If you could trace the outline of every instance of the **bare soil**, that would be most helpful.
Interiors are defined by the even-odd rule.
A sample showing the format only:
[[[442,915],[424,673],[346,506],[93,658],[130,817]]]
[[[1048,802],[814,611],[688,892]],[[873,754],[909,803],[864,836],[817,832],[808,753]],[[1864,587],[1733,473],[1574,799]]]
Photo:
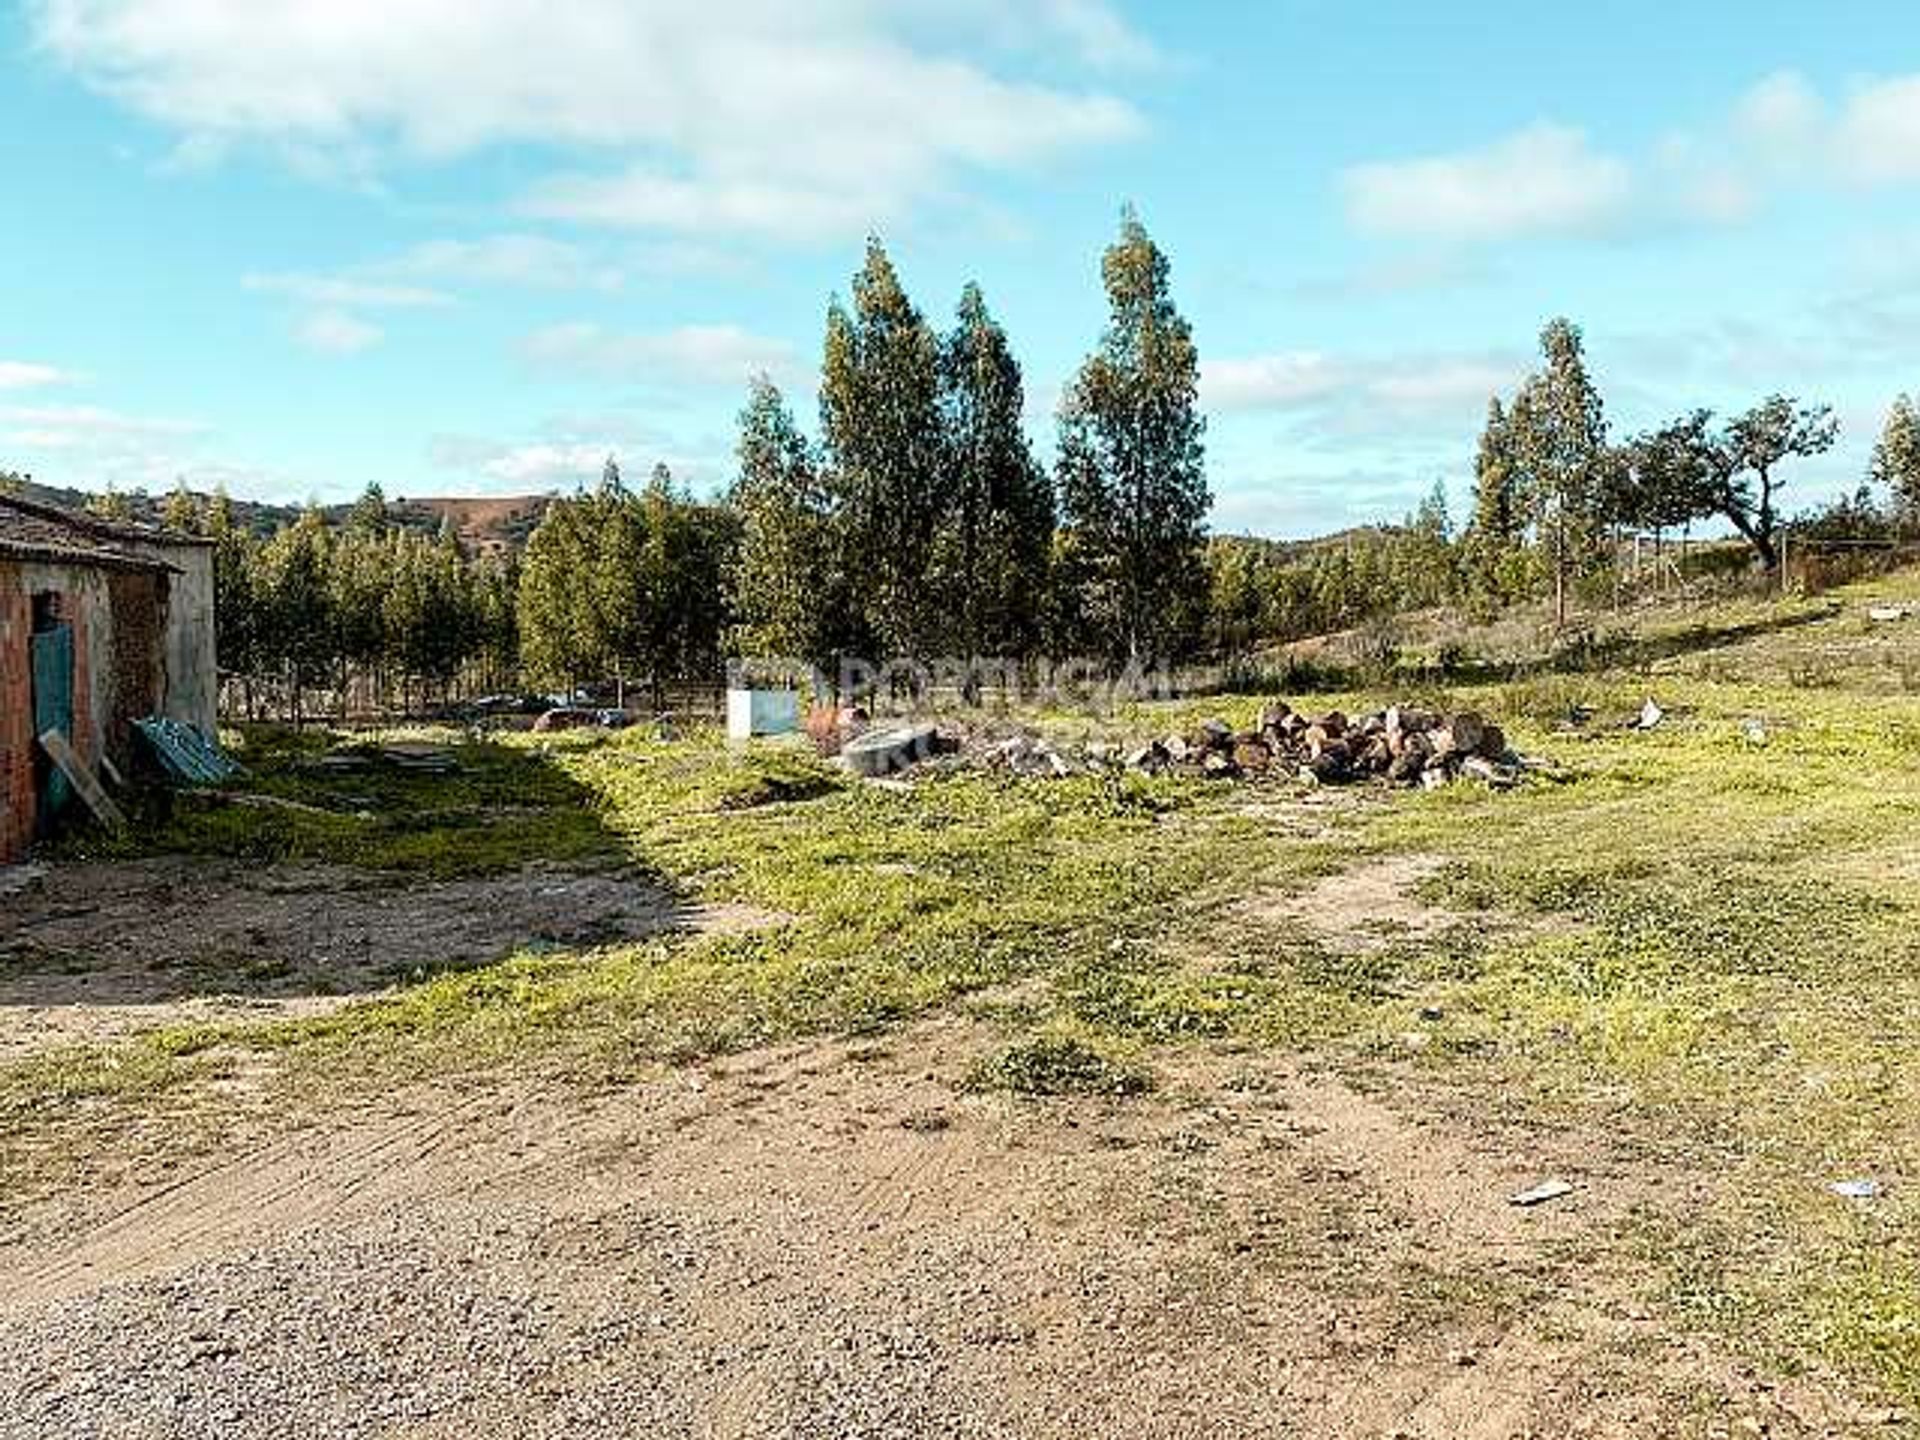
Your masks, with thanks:
[[[1326,877],[1301,892],[1253,896],[1246,907],[1248,918],[1263,922],[1298,923],[1333,948],[1355,953],[1381,949],[1396,941],[1432,937],[1460,922],[1457,913],[1423,903],[1416,895],[1418,884],[1437,875],[1445,862],[1439,857],[1414,853],[1387,856]]]
[[[1782,1390],[1670,1326],[1612,1240],[1646,1208],[1686,1203],[1693,1180],[1646,1176],[1586,1137],[1438,1121],[1405,1075],[1390,1100],[1269,1055],[1196,1056],[1148,1100],[1031,1102],[959,1094],[954,1083],[989,1038],[971,1021],[948,1017],[876,1047],[837,1043],[767,1051],[599,1097],[534,1093],[507,1084],[408,1094],[155,1188],[133,1188],[68,1221],[54,1243],[0,1249],[0,1436],[258,1434],[760,1436],[1476,1437],[1843,1434],[1876,1422],[1811,1377]],[[1550,1174],[1578,1187],[1566,1200],[1521,1210],[1506,1197]]]
[[[609,944],[672,933],[747,928],[778,918],[742,907],[695,904],[634,871],[532,867],[506,876],[434,883],[337,867],[279,865],[249,868],[233,862],[167,858],[133,862],[62,865],[16,876],[0,901],[0,1062],[76,1042],[107,1040],[152,1028],[191,1022],[316,1014],[423,972],[486,963],[525,947]]]
[[[1159,1054],[1156,1092],[1143,1098],[1036,1101],[967,1093],[962,1080],[1000,1038],[986,1020],[953,1013],[885,1039],[791,1045],[653,1075],[607,1093],[496,1076],[427,1084],[373,1103],[263,1122],[211,1159],[143,1169],[27,1204],[0,1233],[0,1436],[593,1436],[917,1440],[921,1437],[1325,1437],[1329,1440],[1893,1434],[1890,1418],[1817,1372],[1783,1383],[1670,1310],[1642,1241],[1714,1202],[1716,1177],[1655,1164],[1592,1126],[1572,1132],[1505,1115],[1402,1065],[1338,1073],[1299,1057],[1218,1045]],[[72,977],[1,975],[14,1034],[24,1010],[74,1012],[73,1033],[206,1003],[155,955],[262,955],[285,962],[251,1003],[313,1003],[315,975],[352,959],[365,985],[462,945],[476,959],[534,933],[563,939],[766,921],[759,913],[690,910],[632,875],[531,872],[503,881],[385,887],[341,871],[271,869],[249,877],[157,863],[108,868],[6,898],[14,940],[88,962]],[[1450,920],[1408,894],[1434,863],[1417,857],[1367,865],[1275,906],[1345,943],[1377,943],[1360,917],[1423,933]],[[1523,1209],[1508,1197],[1550,1177],[1575,1187],[1565,1198]]]

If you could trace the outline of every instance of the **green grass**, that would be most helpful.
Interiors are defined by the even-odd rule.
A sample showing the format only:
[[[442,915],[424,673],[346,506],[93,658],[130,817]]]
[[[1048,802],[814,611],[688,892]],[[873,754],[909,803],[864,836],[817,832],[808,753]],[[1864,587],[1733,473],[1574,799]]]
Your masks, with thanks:
[[[1002,1091],[1023,1096],[1109,1095],[1123,1096],[1143,1094],[1153,1087],[1153,1077],[1133,1053],[1064,1030],[1035,1035],[1007,1046],[977,1062],[966,1079],[967,1088],[977,1091]]]
[[[262,863],[282,861],[347,864],[440,877],[494,873],[535,861],[584,862],[616,858],[621,849],[604,822],[603,800],[571,776],[559,757],[576,739],[532,745],[525,736],[501,743],[458,743],[454,733],[413,732],[449,744],[459,763],[455,773],[443,776],[410,771],[383,759],[376,746],[357,744],[325,731],[260,727],[228,734],[230,752],[247,770],[211,797],[190,791],[156,795],[121,837],[78,831],[59,850],[68,858],[113,859],[160,850]],[[329,752],[361,759],[363,768],[330,772],[316,763]],[[260,803],[232,803],[235,794]]]
[[[1741,601],[1640,617],[1597,675],[1538,668],[1507,683],[1316,697],[1313,709],[1411,699],[1477,708],[1500,720],[1519,749],[1556,765],[1508,795],[1467,786],[1334,806],[1323,833],[1268,823],[1250,802],[1287,807],[1289,794],[1135,775],[1032,782],[979,773],[945,774],[904,793],[857,784],[789,745],[729,749],[715,736],[572,735],[457,746],[458,775],[313,771],[318,738],[248,735],[249,790],[317,806],[324,814],[181,805],[140,835],[139,845],[234,858],[359,864],[432,876],[482,874],[535,860],[637,864],[695,898],[749,902],[784,918],[759,932],[515,958],[433,978],[318,1019],[157,1034],[118,1046],[0,1068],[0,1136],[120,1107],[131,1116],[250,1050],[272,1056],[288,1093],[505,1065],[608,1082],[659,1064],[800,1035],[873,1033],[963,1000],[1001,1034],[968,1083],[1015,1094],[1133,1093],[1165,1046],[1226,1043],[1313,1051],[1339,1064],[1411,1063],[1488,1104],[1598,1128],[1678,1175],[1705,1170],[1715,1198],[1685,1229],[1646,1239],[1681,1314],[1773,1359],[1817,1356],[1920,1401],[1920,1228],[1903,1189],[1920,1171],[1920,713],[1897,679],[1920,646],[1861,619],[1870,600],[1920,596],[1920,578],[1907,574],[1810,602]],[[1291,891],[1375,856],[1438,856],[1423,898],[1461,914],[1461,923],[1353,953],[1299,924],[1262,920],[1243,903],[1251,893]],[[1250,722],[1261,700],[1244,697],[1039,718],[1058,733],[1162,734],[1212,714]],[[1824,1184],[1857,1173],[1889,1179],[1888,1199],[1849,1209]],[[1650,693],[1670,714],[1652,733],[1622,728]]]

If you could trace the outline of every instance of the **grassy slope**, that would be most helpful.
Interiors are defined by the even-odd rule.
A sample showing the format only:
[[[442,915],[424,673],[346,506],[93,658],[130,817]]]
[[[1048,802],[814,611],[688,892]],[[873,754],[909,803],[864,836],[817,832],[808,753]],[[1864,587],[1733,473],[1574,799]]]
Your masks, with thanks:
[[[157,832],[159,844],[212,853],[340,860],[436,873],[472,873],[529,859],[627,857],[701,896],[750,901],[793,917],[773,930],[572,955],[534,954],[424,983],[317,1021],[175,1033],[0,1071],[0,1133],[31,1137],[36,1155],[85,1142],[79,1123],[121,1125],[193,1089],[180,1084],[271,1054],[288,1093],[501,1063],[612,1082],[650,1064],[800,1033],[875,1029],[964,996],[1004,1027],[1009,1047],[973,1079],[1029,1089],[1134,1089],[1161,1045],[1197,1040],[1304,1047],[1354,1067],[1386,1060],[1431,1068],[1470,1095],[1607,1127],[1659,1162],[1711,1167],[1727,1180],[1692,1226],[1634,1236],[1670,1274],[1672,1304],[1774,1356],[1816,1353],[1920,1399],[1920,1226],[1909,1190],[1920,1160],[1920,706],[1899,691],[1920,643],[1860,619],[1868,595],[1920,598],[1920,576],[1841,593],[1832,604],[1751,605],[1640,618],[1630,669],[1469,687],[1452,697],[1500,717],[1523,750],[1559,760],[1565,777],[1500,797],[1470,787],[1331,808],[1324,832],[1277,824],[1249,791],[1140,777],[1039,782],[955,775],[902,794],[848,785],[804,756],[768,747],[726,756],[713,740],[576,737],[471,750],[457,782],[376,773],[314,778],[284,741],[256,748],[257,787],[341,809],[338,817],[182,809]],[[1248,920],[1247,891],[1297,889],[1369,856],[1405,852],[1443,858],[1430,892],[1467,918],[1441,934],[1346,958],[1302,928]],[[1890,1181],[1888,1197],[1868,1207],[1837,1202],[1824,1182],[1855,1174]],[[1652,734],[1619,728],[1650,692],[1672,712]],[[1162,706],[1117,720],[1137,732],[1176,723]],[[1574,704],[1596,712],[1578,732],[1558,724]],[[1246,701],[1175,709],[1250,715]]]

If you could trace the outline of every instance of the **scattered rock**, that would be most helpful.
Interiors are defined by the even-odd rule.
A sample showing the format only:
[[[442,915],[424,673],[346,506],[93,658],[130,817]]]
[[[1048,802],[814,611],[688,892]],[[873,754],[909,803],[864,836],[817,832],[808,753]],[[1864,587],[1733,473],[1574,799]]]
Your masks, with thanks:
[[[1454,744],[1458,749],[1467,754],[1480,754],[1486,737],[1487,727],[1483,718],[1475,712],[1461,712],[1451,718],[1449,725]]]
[[[840,754],[841,761],[856,773],[867,777],[884,777],[937,753],[941,748],[938,731],[933,724],[921,724],[894,730],[870,731],[843,745]]]
[[[1172,763],[1173,758],[1162,741],[1155,740],[1133,750],[1125,756],[1124,763],[1127,768],[1152,773],[1158,773]]]

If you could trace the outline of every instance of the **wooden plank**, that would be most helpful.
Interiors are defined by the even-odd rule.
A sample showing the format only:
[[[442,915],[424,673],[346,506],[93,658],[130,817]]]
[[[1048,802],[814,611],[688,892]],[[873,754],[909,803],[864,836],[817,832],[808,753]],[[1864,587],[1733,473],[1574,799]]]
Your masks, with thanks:
[[[96,777],[85,768],[63,733],[51,729],[39,735],[39,743],[86,803],[97,819],[109,829],[123,829],[126,823],[124,815],[107,795]]]
[[[100,757],[99,766],[101,775],[107,783],[120,790],[124,791],[127,787],[127,781],[108,756],[103,753]]]

